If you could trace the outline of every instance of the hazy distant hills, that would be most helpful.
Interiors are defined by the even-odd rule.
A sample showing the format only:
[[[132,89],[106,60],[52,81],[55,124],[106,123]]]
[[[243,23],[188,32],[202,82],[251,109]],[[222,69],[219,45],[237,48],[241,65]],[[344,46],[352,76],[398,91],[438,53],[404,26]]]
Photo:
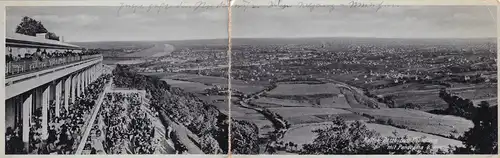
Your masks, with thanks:
[[[274,45],[297,44],[319,44],[323,43],[344,44],[357,44],[390,45],[452,45],[475,44],[484,44],[488,43],[492,44],[496,44],[496,38],[482,38],[460,39],[412,39],[390,38],[364,38],[342,37],[335,37],[331,38],[233,38],[232,40],[233,46],[244,45],[251,45],[255,46],[264,45]],[[87,48],[101,48],[105,49],[114,48],[132,48],[153,46],[159,44],[170,44],[177,47],[194,46],[227,46],[228,40],[226,39],[202,39],[200,40],[190,40],[168,41],[110,41],[88,42],[73,42],[72,44],[78,45]]]
[[[413,39],[405,38],[407,39],[399,38],[365,38],[343,37],[335,37],[331,38],[233,38],[232,40],[234,46],[241,45],[252,45],[259,46],[257,45],[282,44],[319,44],[323,43],[344,44],[369,44],[380,45],[378,44],[387,45],[450,45],[473,44],[496,43],[496,38],[482,38],[460,39]]]

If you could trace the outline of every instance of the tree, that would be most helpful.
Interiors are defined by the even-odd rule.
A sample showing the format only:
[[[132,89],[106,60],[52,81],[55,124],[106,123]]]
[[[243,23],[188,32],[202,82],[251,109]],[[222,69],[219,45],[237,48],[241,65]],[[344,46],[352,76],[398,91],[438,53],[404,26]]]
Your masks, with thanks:
[[[217,141],[210,135],[206,134],[207,135],[203,135],[200,139],[200,145],[203,152],[209,154],[221,154],[222,152],[221,148],[219,148],[219,145]]]
[[[388,96],[384,96],[382,99],[384,104],[385,103],[386,103],[388,107],[395,107],[395,106],[394,96],[392,95],[387,95]]]
[[[455,96],[446,91],[446,89],[442,88],[439,93],[439,97],[443,99],[444,101],[448,103],[448,107],[445,111],[446,114],[458,116],[463,117],[470,120],[475,115],[474,112],[476,112],[474,105],[472,101],[468,99],[464,99],[458,96]]]
[[[234,154],[258,154],[259,152],[258,135],[258,127],[253,123],[247,121],[241,120],[233,120],[231,123],[232,130],[231,135],[231,143],[232,147],[231,149]]]
[[[460,139],[462,139],[465,146],[464,148],[457,148],[454,153],[463,154],[497,154],[498,152],[497,134],[498,134],[497,122],[498,118],[497,111],[497,105],[490,107],[489,102],[482,101],[477,109],[477,114],[473,118],[474,127],[465,133]]]
[[[47,39],[55,40],[59,40],[59,35],[58,37],[55,33],[51,32],[48,32],[47,35]]]
[[[21,22],[16,28],[16,33],[18,33],[31,36],[36,36],[37,33],[46,33],[48,32],[41,22],[26,16],[22,18]]]

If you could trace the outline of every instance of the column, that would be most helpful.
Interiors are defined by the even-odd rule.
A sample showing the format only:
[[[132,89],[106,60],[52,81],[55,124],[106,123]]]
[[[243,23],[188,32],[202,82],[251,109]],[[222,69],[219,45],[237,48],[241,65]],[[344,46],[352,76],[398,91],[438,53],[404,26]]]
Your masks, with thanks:
[[[76,100],[76,96],[77,98],[80,94],[80,76],[79,74],[75,74],[75,95],[76,95],[75,98]]]
[[[67,77],[64,81],[64,106],[67,111],[69,106],[69,105],[70,89],[71,91],[70,87],[71,81],[71,76]]]
[[[77,87],[76,80],[76,75],[72,75],[70,78],[71,82],[71,99],[72,103],[75,103],[76,95],[76,85]]]
[[[104,73],[104,69],[103,65],[99,64],[99,70],[98,75],[100,76]]]
[[[93,74],[92,78],[93,77],[92,81],[95,81],[97,78],[97,73],[96,69],[97,71],[96,66],[95,64],[93,67],[92,76]]]
[[[84,85],[83,86],[83,91],[85,94],[85,90],[88,84],[86,77],[87,79],[87,71],[85,70],[82,72],[83,76],[82,77]]]
[[[88,74],[87,79],[90,86],[91,80],[91,76],[92,74],[91,69],[89,69],[87,70]]]
[[[44,140],[48,138],[48,122],[49,98],[49,93],[50,89],[49,86],[42,86],[40,87],[43,93],[42,94],[42,139],[44,139]]]
[[[83,92],[84,88],[83,79],[83,74],[81,71],[79,74],[79,80],[78,85],[79,83],[79,89],[80,87],[78,97],[79,97],[83,94],[84,90]]]
[[[89,84],[89,80],[90,82],[89,77],[90,74],[88,69],[86,69],[85,72],[85,81],[86,85],[85,83],[85,88],[87,88]]]
[[[31,91],[29,91],[23,103],[22,108],[23,109],[22,112],[22,141],[24,142],[25,148],[28,152],[29,150],[29,135],[31,119],[32,98],[33,100],[32,96]]]
[[[93,65],[90,69],[90,78],[91,84],[94,80],[94,67]]]
[[[82,75],[83,83],[83,92],[85,92],[85,88],[87,87],[88,84],[87,81],[86,77],[87,79],[87,72],[85,69],[82,73],[83,77]]]
[[[59,117],[60,115],[60,105],[62,89],[62,81],[60,80],[56,80],[55,98],[55,116]]]
[[[49,117],[48,122],[50,122],[53,118],[51,117],[55,115],[52,115],[52,113],[53,112],[51,108],[55,102],[56,88],[56,84],[57,86],[56,80],[54,80],[48,84],[49,88],[48,86],[49,91],[48,96],[48,119]]]
[[[97,71],[96,72],[96,67],[94,64],[93,68],[93,72],[92,73],[93,77],[93,81],[95,81],[97,77],[96,73]]]
[[[91,69],[89,69],[87,70],[88,74],[87,78],[89,85],[92,83],[92,77],[91,79],[92,73]]]

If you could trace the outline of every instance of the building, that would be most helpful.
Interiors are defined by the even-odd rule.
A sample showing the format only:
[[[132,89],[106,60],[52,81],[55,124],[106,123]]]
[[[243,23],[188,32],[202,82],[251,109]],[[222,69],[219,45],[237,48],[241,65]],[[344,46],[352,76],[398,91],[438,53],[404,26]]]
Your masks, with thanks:
[[[30,128],[34,122],[33,117],[37,111],[37,109],[41,110],[41,119],[42,125],[41,132],[43,138],[48,136],[48,122],[51,116],[59,116],[59,113],[63,108],[67,110],[70,107],[77,97],[83,94],[85,87],[98,78],[102,73],[102,55],[98,54],[84,54],[81,47],[59,41],[45,39],[44,36],[35,37],[12,33],[7,33],[6,38],[6,55],[19,56],[30,56],[43,50],[47,53],[62,52],[71,52],[78,55],[45,58],[42,60],[27,60],[25,59],[13,61],[6,63],[5,92],[5,128],[17,129],[21,129],[22,133],[22,140],[25,146],[26,151],[29,146]],[[48,105],[55,105],[55,112],[51,112]]]

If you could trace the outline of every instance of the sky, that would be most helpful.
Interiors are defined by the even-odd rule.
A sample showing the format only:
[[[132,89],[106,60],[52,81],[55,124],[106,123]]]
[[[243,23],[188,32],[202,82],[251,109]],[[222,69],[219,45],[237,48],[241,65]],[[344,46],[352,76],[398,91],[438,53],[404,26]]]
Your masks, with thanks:
[[[300,7],[280,9],[266,8],[247,9],[241,8],[233,10],[233,35],[237,37],[336,37],[365,37],[388,38],[471,38],[496,37],[496,8],[492,7],[488,8],[484,6],[404,6],[400,7],[382,7],[377,11],[375,7],[361,8],[338,7],[330,12],[330,8],[316,8],[311,11],[310,8]]]
[[[62,7],[6,7],[6,31],[15,32],[16,26],[20,23],[23,16],[28,16],[40,21],[48,31],[53,32],[60,36],[64,36],[64,41],[69,42],[100,41],[150,41],[173,40],[205,39],[222,38],[227,38],[227,9],[223,8],[206,10],[196,10],[189,8],[169,8],[158,13],[155,9],[147,12],[147,9],[137,9],[135,13],[129,8],[123,8],[110,6],[102,7],[89,6],[87,7],[70,7],[66,6]]]
[[[383,7],[378,10],[374,8],[359,8],[337,7],[330,12],[330,8],[317,8],[295,7],[282,9],[265,7],[257,8],[233,8],[232,21],[232,35],[236,38],[289,38],[312,37],[367,37],[390,38],[473,38],[496,37],[496,8],[481,6],[401,6],[399,7]],[[131,9],[115,7],[69,7],[7,7],[6,31],[14,31],[23,16],[28,16],[40,21],[50,31],[64,37],[65,41],[70,42],[95,41],[149,41],[172,40],[206,39],[227,38],[227,8],[198,9],[188,8],[170,8],[160,12],[152,11],[148,12],[144,9],[139,9],[134,13]]]

